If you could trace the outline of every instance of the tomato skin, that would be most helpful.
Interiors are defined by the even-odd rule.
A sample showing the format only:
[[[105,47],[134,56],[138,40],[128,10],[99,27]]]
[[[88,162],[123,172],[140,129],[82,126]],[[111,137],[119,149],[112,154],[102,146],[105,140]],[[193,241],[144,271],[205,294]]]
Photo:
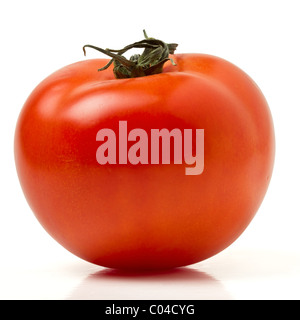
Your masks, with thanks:
[[[42,81],[28,98],[19,117],[15,134],[15,162],[21,185],[27,200],[37,218],[50,235],[71,252],[88,261],[105,267],[135,269],[161,269],[188,265],[208,258],[230,245],[246,228],[256,213],[266,193],[272,173],[275,148],[273,123],[266,100],[254,82],[241,70],[229,62],[214,56],[199,54],[178,54],[173,56],[177,66],[166,63],[162,74],[130,79],[114,79],[111,68],[97,72],[109,60],[97,59],[82,61],[63,68]],[[158,128],[196,128],[205,130],[205,161],[203,174],[195,176],[184,175],[184,165],[99,165],[96,160],[96,151],[99,145],[95,137],[100,128],[112,128],[117,132],[118,120],[127,120],[129,129],[140,128],[147,130]]]

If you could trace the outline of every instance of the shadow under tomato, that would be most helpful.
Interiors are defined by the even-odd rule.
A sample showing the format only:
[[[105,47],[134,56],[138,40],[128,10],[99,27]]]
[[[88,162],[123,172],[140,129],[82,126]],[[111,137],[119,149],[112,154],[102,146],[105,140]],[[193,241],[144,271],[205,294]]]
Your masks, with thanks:
[[[166,299],[171,300],[212,300],[227,300],[232,298],[225,288],[222,283],[206,273],[191,268],[186,267],[160,271],[134,272],[111,269],[105,269],[91,274],[79,284],[67,298],[67,300],[162,300]]]

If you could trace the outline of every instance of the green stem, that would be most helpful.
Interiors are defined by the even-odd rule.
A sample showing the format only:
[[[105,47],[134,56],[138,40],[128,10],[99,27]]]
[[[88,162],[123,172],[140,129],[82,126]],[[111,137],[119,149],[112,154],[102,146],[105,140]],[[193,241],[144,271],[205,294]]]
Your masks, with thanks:
[[[113,62],[114,66],[113,71],[117,79],[126,78],[130,78],[146,76],[160,73],[162,72],[164,63],[169,60],[170,60],[174,66],[175,64],[171,58],[169,58],[169,54],[173,54],[177,47],[177,44],[172,43],[168,44],[160,40],[149,38],[143,29],[145,39],[126,46],[122,49],[118,50],[108,49],[104,49],[91,45],[86,45],[82,48],[86,56],[86,48],[92,48],[113,58],[103,67],[97,70],[99,71],[106,70]],[[127,59],[123,55],[124,53],[133,48],[144,48],[143,54],[136,54]]]

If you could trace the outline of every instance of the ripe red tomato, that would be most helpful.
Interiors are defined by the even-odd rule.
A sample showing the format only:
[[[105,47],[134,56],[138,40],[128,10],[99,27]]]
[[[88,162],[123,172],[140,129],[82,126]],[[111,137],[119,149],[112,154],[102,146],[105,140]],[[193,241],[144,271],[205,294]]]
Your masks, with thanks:
[[[266,100],[254,82],[236,66],[218,57],[201,54],[177,54],[172,56],[176,66],[166,61],[162,73],[138,78],[115,79],[111,67],[98,73],[97,69],[110,61],[105,59],[95,59],[82,61],[63,68],[42,81],[30,95],[21,112],[15,132],[15,158],[18,175],[26,198],[36,217],[53,238],[74,254],[90,262],[103,266],[117,268],[148,269],[178,267],[198,262],[221,251],[233,242],[245,229],[256,213],[264,197],[271,177],[274,158],[274,133],[271,115]],[[135,128],[143,129],[150,136],[150,129],[194,129],[204,129],[204,170],[199,174],[185,175],[186,163],[174,164],[172,145],[170,151],[172,160],[170,164],[115,163],[99,164],[96,157],[96,152],[103,142],[95,138],[100,129],[108,128],[115,132],[118,141],[119,121],[127,121],[128,133]],[[116,143],[116,160],[121,151]],[[134,139],[128,142],[128,150],[134,143]]]

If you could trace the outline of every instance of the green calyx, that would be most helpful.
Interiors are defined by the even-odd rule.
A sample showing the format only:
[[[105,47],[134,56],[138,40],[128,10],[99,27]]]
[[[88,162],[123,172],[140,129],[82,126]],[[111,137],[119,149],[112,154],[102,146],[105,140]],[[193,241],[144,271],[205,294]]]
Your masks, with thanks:
[[[86,45],[82,48],[86,56],[86,49],[88,47],[104,53],[112,58],[107,65],[97,70],[99,71],[106,70],[113,62],[114,66],[113,72],[116,78],[119,79],[140,77],[157,74],[162,72],[164,63],[170,60],[173,65],[175,65],[174,61],[169,56],[169,54],[173,54],[178,45],[174,43],[168,44],[160,40],[148,37],[144,29],[143,31],[145,39],[129,45],[120,50],[104,49],[90,45]],[[144,48],[143,54],[136,54],[131,56],[129,60],[123,56],[124,53],[133,48]]]

